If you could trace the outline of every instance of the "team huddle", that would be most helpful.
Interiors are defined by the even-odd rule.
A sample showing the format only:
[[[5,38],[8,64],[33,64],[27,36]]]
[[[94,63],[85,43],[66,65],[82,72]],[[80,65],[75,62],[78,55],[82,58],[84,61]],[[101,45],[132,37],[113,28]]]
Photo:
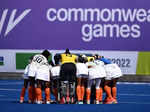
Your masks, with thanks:
[[[55,64],[51,64],[48,60],[49,56],[51,55],[48,50],[44,50],[41,54],[37,54],[29,59],[29,63],[26,67],[24,73],[24,85],[22,88],[20,98],[20,103],[23,103],[26,90],[28,87],[28,102],[31,103],[44,104],[42,103],[48,104],[52,103],[51,96],[52,93],[55,97],[55,102],[59,104],[111,104],[118,103],[117,100],[117,89],[116,85],[118,80],[122,75],[122,73],[120,69],[117,64],[111,63],[111,61],[103,57],[96,54],[92,56],[87,56],[84,54],[82,54],[78,56],[70,53],[69,49],[66,49],[65,53],[59,54],[54,55],[54,60]],[[104,99],[103,97],[103,93],[105,92],[106,94]],[[42,92],[44,91],[44,92],[45,93],[44,98]],[[29,87],[28,85],[29,82]]]

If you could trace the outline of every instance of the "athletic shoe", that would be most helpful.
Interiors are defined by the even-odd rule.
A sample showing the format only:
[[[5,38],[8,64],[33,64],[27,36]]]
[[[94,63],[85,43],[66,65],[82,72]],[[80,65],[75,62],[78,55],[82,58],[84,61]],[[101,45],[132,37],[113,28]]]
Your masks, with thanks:
[[[24,101],[25,100],[20,100],[21,105]]]
[[[51,101],[46,101],[46,104],[51,104]]]
[[[37,101],[36,104],[42,104],[42,101]]]
[[[114,98],[113,104],[117,104],[119,102],[115,99]]]
[[[99,101],[99,104],[103,104],[103,102],[101,101]]]
[[[66,102],[65,98],[63,96],[60,101],[60,104],[65,104]]]
[[[97,100],[96,99],[95,104],[99,104],[99,101]]]
[[[24,101],[24,97],[20,97],[20,103],[23,103]]]
[[[107,100],[103,103],[106,104],[113,104],[114,103],[114,99],[113,98],[111,99],[105,99]]]
[[[71,104],[74,104],[74,98],[72,96],[70,103],[71,101]]]
[[[90,100],[87,100],[87,104],[90,104]]]
[[[28,100],[28,103],[31,104],[33,102],[30,100]]]
[[[83,104],[83,101],[78,101],[77,104]]]

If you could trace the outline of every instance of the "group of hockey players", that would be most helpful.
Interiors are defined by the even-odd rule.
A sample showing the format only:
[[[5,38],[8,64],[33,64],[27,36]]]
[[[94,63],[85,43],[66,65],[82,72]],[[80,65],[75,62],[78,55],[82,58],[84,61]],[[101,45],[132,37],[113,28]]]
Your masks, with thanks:
[[[118,103],[116,98],[117,94],[117,89],[116,85],[118,80],[122,75],[122,73],[120,69],[117,64],[111,63],[111,61],[97,54],[95,54],[92,56],[87,56],[84,54],[82,54],[78,56],[74,54],[70,53],[69,49],[67,48],[65,52],[61,54],[56,54],[53,59],[54,59],[55,64],[51,64],[51,63],[47,61],[51,54],[48,50],[44,50],[41,54],[37,54],[33,56],[29,59],[29,63],[26,67],[24,73],[24,85],[22,88],[20,98],[20,103],[23,103],[26,90],[27,90],[28,87],[28,102],[31,103],[44,104],[42,103],[48,104],[52,103],[51,96],[52,93],[55,97],[55,102],[61,104],[111,104]],[[106,96],[103,99],[103,94],[105,91]]]

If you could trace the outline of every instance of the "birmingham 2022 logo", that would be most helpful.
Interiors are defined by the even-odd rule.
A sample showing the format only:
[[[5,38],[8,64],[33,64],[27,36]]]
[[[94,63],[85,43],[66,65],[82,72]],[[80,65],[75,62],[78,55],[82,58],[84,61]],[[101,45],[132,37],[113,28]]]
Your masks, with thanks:
[[[19,16],[16,16],[18,11],[18,9],[8,10],[10,9],[3,9],[5,10],[0,10],[0,35],[3,35],[5,38],[7,36],[9,32],[13,30],[25,17],[26,16],[28,15],[31,10],[32,9],[26,9],[23,11],[22,12]],[[4,32],[4,34],[1,33]],[[10,15],[9,13],[10,10]],[[8,19],[8,23],[7,21]],[[6,28],[5,26],[6,24]]]

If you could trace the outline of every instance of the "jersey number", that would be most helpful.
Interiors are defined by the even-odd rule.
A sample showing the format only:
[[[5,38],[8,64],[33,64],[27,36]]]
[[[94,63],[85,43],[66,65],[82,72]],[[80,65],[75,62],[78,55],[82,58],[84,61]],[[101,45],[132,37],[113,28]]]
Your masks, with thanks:
[[[42,57],[36,57],[35,61],[39,63],[41,63],[43,59]]]

